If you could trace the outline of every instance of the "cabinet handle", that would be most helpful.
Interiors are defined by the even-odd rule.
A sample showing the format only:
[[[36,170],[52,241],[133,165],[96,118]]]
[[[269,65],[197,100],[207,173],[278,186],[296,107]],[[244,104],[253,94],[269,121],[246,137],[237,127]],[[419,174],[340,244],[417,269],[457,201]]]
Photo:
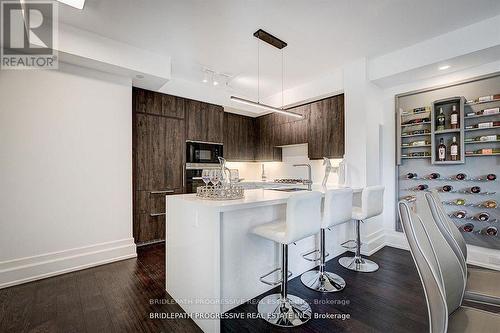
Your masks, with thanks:
[[[183,189],[185,188],[185,184],[186,176],[185,177],[186,169],[184,165],[182,168],[182,185]]]
[[[174,193],[174,190],[162,190],[158,191],[152,191],[149,193],[153,195],[157,194],[161,194]]]
[[[163,216],[167,214],[165,213],[150,213],[150,217],[154,217]]]

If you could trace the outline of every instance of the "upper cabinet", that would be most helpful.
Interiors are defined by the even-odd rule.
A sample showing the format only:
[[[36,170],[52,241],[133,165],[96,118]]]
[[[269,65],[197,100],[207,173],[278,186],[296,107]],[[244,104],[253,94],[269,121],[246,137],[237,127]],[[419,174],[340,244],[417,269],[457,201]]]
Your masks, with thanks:
[[[192,100],[185,100],[186,116],[186,128],[187,132],[186,135],[188,140],[207,142],[221,143],[224,141],[223,128],[224,115],[223,108],[224,107]]]
[[[273,121],[273,114],[269,114],[257,118],[256,123],[255,130],[257,139],[255,155],[255,160],[264,161],[282,161],[282,152],[281,148],[276,147],[277,137],[277,133],[274,126]]]
[[[333,158],[342,158],[345,152],[344,133],[344,95],[342,94],[315,102],[309,105],[311,106],[308,127],[308,153],[310,159],[320,159],[324,157]]]
[[[225,112],[224,115],[224,156],[227,160],[234,161],[251,161],[255,160],[256,150],[255,145],[256,141],[255,118],[253,118]]]
[[[305,105],[289,109],[288,110],[295,113],[301,114],[305,117],[303,119],[299,119],[292,117],[283,115],[276,113],[272,115],[272,120],[275,137],[275,145],[279,146],[308,143],[308,119],[310,115],[310,104]]]
[[[185,110],[184,99],[180,97],[169,95],[137,88],[134,88],[134,94],[135,112],[171,117],[182,119],[185,117]]]

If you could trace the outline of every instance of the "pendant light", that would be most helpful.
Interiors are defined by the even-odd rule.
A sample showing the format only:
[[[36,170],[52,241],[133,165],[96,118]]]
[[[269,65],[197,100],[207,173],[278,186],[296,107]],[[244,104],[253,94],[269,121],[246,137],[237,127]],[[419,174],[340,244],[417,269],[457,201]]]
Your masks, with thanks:
[[[303,118],[302,114],[295,113],[284,109],[284,69],[283,48],[287,46],[287,43],[268,33],[261,29],[260,29],[253,34],[258,40],[258,68],[257,72],[258,76],[258,88],[257,86],[258,97],[257,102],[235,96],[231,96],[230,99],[233,101],[243,104],[274,112],[298,118]],[[277,108],[266,104],[260,103],[260,42],[261,40],[281,50],[282,54],[282,104],[281,108]]]

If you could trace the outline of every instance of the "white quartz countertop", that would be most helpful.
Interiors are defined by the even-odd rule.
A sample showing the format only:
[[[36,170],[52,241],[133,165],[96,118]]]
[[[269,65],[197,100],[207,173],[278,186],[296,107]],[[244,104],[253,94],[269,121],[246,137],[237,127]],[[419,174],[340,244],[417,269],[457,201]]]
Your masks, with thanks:
[[[225,211],[264,206],[270,205],[285,204],[288,198],[295,193],[303,193],[307,191],[288,192],[271,190],[269,189],[251,189],[249,190],[245,190],[245,196],[243,199],[233,200],[206,200],[197,198],[195,194],[187,194],[171,195],[167,196],[167,206],[171,203],[174,204],[176,200],[181,200],[184,204],[188,203],[193,205],[193,207],[210,208],[220,211]],[[323,193],[327,190],[346,188],[341,186],[327,186],[326,188],[320,185],[313,185],[312,190],[315,191],[319,191]],[[362,188],[353,188],[354,193],[362,192]]]

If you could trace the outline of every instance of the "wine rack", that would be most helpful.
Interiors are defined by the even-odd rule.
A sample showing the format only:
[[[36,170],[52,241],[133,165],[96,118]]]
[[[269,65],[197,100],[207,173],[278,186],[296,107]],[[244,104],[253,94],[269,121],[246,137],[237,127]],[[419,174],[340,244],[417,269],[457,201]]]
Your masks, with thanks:
[[[497,231],[500,227],[500,179],[488,179],[487,174],[500,174],[499,164],[500,146],[500,98],[483,98],[479,101],[479,96],[496,95],[500,94],[500,73],[495,74],[458,83],[396,95],[396,186],[397,200],[414,201],[417,191],[425,191],[438,190],[446,211],[450,218],[462,232],[468,244],[489,248],[500,249],[500,236]],[[445,161],[439,161],[437,148],[442,137],[446,147],[447,155]],[[450,145],[455,135],[459,153],[456,160],[451,160]],[[454,105],[457,112],[458,126],[451,128],[451,114]],[[442,107],[445,120],[444,129],[437,119]],[[453,215],[456,211],[463,211],[460,218]],[[396,225],[396,230],[402,231],[399,220]],[[486,207],[484,203],[490,201],[496,204]],[[407,178],[407,173],[413,173],[411,179]],[[457,180],[457,174],[461,174]]]

